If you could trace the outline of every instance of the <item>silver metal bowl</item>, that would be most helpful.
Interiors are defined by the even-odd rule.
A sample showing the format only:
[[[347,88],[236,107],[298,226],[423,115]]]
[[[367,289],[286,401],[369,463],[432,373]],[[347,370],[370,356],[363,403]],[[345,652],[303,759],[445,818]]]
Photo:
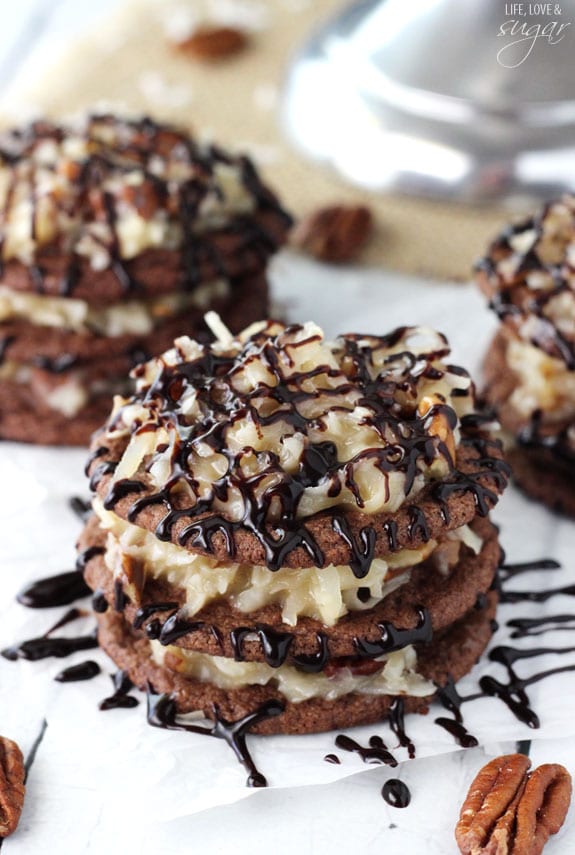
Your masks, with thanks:
[[[511,3],[501,0],[363,0],[351,6],[313,35],[289,68],[282,104],[282,118],[287,134],[307,155],[330,164],[351,182],[374,191],[390,191],[448,200],[525,202],[575,189],[575,0],[562,0],[561,4]]]

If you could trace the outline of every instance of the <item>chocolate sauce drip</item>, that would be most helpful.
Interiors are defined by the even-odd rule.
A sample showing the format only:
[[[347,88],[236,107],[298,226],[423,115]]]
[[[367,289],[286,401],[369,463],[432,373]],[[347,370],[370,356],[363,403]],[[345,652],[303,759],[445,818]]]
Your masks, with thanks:
[[[97,556],[105,553],[105,547],[93,545],[81,551],[78,555],[76,561],[76,570],[80,572],[84,570],[91,559]]]
[[[477,596],[476,601],[474,605],[475,610],[480,611],[484,610],[487,606],[488,602],[487,594],[480,592]]]
[[[86,523],[92,513],[92,509],[91,502],[76,496],[72,496],[69,501],[69,506],[82,522]]]
[[[433,637],[431,618],[428,609],[420,607],[417,611],[418,621],[415,627],[408,629],[401,629],[388,622],[377,623],[377,627],[381,633],[381,638],[374,641],[366,639],[354,638],[354,645],[359,656],[366,657],[376,657],[393,652],[411,644],[424,643],[429,643]]]
[[[438,717],[433,721],[452,735],[458,744],[465,748],[474,747],[478,745],[478,740],[470,733],[464,725],[461,710],[461,706],[465,699],[460,696],[453,680],[450,676],[446,684],[437,688],[437,700],[449,711],[453,713],[454,718]]]
[[[59,637],[51,638],[47,636],[31,639],[10,647],[1,651],[3,657],[11,661],[22,659],[34,661],[50,657],[64,658],[77,651],[98,648],[98,642],[95,633],[90,635],[71,638]]]
[[[95,633],[87,636],[80,636],[73,638],[51,638],[52,633],[64,626],[86,615],[85,611],[74,607],[66,612],[42,637],[34,638],[12,646],[2,651],[1,655],[12,662],[22,658],[33,661],[53,656],[61,658],[69,655],[77,650],[91,649],[98,646],[97,638]]]
[[[397,738],[401,747],[407,748],[409,758],[412,759],[415,757],[415,747],[405,730],[404,717],[404,702],[402,698],[396,697],[392,703],[387,718],[390,728]]]
[[[552,559],[539,559],[531,562],[523,562],[511,564],[501,563],[499,570],[499,574],[502,581],[506,581],[510,578],[532,571],[561,569],[560,563]]]
[[[555,596],[560,594],[568,596],[575,596],[575,584],[568,586],[540,591],[524,591],[506,590],[501,592],[500,597],[500,602],[505,603],[530,602],[535,602],[540,603],[545,602]]]
[[[55,374],[61,374],[73,368],[78,362],[78,357],[68,353],[63,353],[52,359],[41,355],[34,357],[33,364],[42,370]]]
[[[371,597],[371,592],[369,587],[359,587],[357,590],[356,595],[359,601],[363,603],[367,603]]]
[[[516,435],[517,444],[525,449],[543,452],[551,455],[561,466],[563,470],[567,468],[567,474],[573,474],[575,470],[575,447],[570,424],[564,427],[558,431],[550,434],[545,432],[542,427],[542,414],[539,410],[532,414],[530,422]]]
[[[126,606],[130,601],[129,596],[124,592],[121,579],[115,579],[114,584],[114,610],[119,613],[123,612]]]
[[[323,757],[324,761],[329,763],[331,764],[338,765],[342,764],[338,756],[332,753],[327,754]]]
[[[18,593],[16,598],[19,603],[30,608],[47,608],[65,605],[87,596],[91,593],[81,574],[76,571],[71,571],[38,580],[25,587]]]
[[[409,522],[408,525],[408,536],[411,541],[419,536],[420,536],[422,541],[426,543],[429,541],[430,536],[425,516],[422,510],[418,506],[412,505],[408,507]]]
[[[87,661],[68,667],[57,674],[54,678],[56,681],[65,683],[70,682],[90,680],[97,676],[101,671],[100,667],[94,660],[87,660]]]
[[[505,683],[491,676],[484,676],[480,681],[480,688],[485,694],[498,697],[505,703],[518,719],[532,728],[539,728],[539,718],[537,714],[530,706],[529,698],[525,690],[530,685],[551,675],[575,670],[575,665],[559,667],[540,672],[527,678],[519,678],[513,667],[515,662],[548,654],[560,655],[575,652],[575,647],[559,648],[546,648],[518,649],[506,646],[500,646],[494,648],[489,655],[490,660],[500,663],[504,666],[507,672],[508,682]]]
[[[229,632],[235,661],[244,661],[243,646],[247,637],[255,633],[259,639],[266,663],[273,668],[278,668],[285,662],[294,637],[292,633],[279,632],[265,624],[257,624],[253,627],[240,627]]]
[[[8,348],[15,339],[15,336],[5,336],[0,339],[0,365],[4,362]]]
[[[119,670],[111,677],[115,691],[112,696],[105,698],[97,707],[102,711],[118,708],[132,708],[138,705],[140,701],[135,697],[128,694],[135,686],[125,671]]]
[[[318,673],[324,670],[329,658],[328,638],[324,633],[318,632],[316,638],[318,644],[318,648],[317,652],[309,655],[304,654],[300,654],[293,657],[293,662],[296,668],[308,673]]]
[[[360,532],[360,542],[358,545],[344,516],[334,516],[332,525],[335,532],[340,535],[350,550],[351,557],[348,563],[356,578],[364,578],[369,572],[375,551],[376,539],[376,535],[374,529],[370,527],[363,528]]]
[[[364,763],[387,765],[394,767],[398,766],[398,762],[389,751],[381,738],[378,735],[370,737],[368,746],[363,746],[352,738],[344,734],[339,734],[335,740],[335,745],[342,750],[354,753],[360,757]]]
[[[112,484],[104,501],[104,508],[107,510],[113,509],[114,505],[123,498],[131,493],[137,492],[141,492],[145,489],[145,485],[140,481],[128,479],[122,479]]]
[[[389,779],[383,786],[381,792],[383,798],[390,806],[398,808],[404,808],[408,806],[411,800],[411,794],[409,789],[405,783],[398,779]]]
[[[169,617],[163,624],[159,637],[160,643],[164,645],[169,645],[184,635],[196,631],[203,630],[206,626],[205,622],[197,621],[192,621],[176,612]]]
[[[158,612],[173,611],[178,609],[178,602],[162,602],[160,603],[152,603],[141,606],[137,611],[132,624],[134,629],[140,629],[145,621],[152,615]]]
[[[94,470],[90,478],[89,484],[91,492],[95,492],[98,485],[105,475],[113,473],[117,467],[118,463],[114,461],[105,461],[97,466]]]
[[[216,704],[211,710],[215,720],[211,726],[203,726],[187,724],[178,719],[175,701],[172,696],[164,694],[156,695],[149,688],[147,698],[147,720],[150,725],[172,730],[180,730],[224,739],[231,748],[239,761],[249,773],[247,785],[253,787],[266,787],[267,782],[264,776],[256,767],[247,747],[246,736],[249,730],[261,721],[282,714],[285,705],[277,700],[272,699],[265,702],[255,710],[237,721],[231,722],[222,717]]]
[[[514,629],[511,634],[511,638],[532,637],[541,635],[549,631],[570,631],[575,630],[575,615],[570,615],[563,614],[559,615],[551,615],[539,618],[520,618],[509,620],[506,625]]]
[[[486,517],[490,509],[497,501],[498,496],[496,491],[482,484],[481,480],[487,479],[501,491],[506,484],[510,473],[510,467],[501,459],[490,457],[485,453],[491,442],[480,438],[464,438],[460,441],[462,445],[473,445],[482,456],[476,461],[477,471],[470,473],[465,473],[454,470],[449,480],[437,483],[432,487],[431,494],[434,500],[438,501],[442,507],[446,506],[447,499],[454,493],[463,492],[468,492],[473,495],[478,514]]]
[[[96,589],[93,594],[92,599],[92,607],[95,612],[100,613],[105,613],[108,609],[109,605],[107,601],[106,597],[104,593],[101,589]]]

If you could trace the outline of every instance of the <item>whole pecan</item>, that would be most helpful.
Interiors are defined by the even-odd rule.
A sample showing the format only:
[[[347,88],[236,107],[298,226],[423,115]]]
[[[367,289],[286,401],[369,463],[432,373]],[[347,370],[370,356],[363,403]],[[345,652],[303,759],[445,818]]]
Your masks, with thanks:
[[[175,44],[176,49],[197,59],[209,61],[225,59],[242,51],[247,47],[249,40],[245,32],[236,28],[224,26],[203,26],[197,28],[189,37]]]
[[[25,791],[25,771],[22,753],[18,745],[13,741],[5,737],[0,737],[0,839],[10,835],[17,827],[22,809]]]
[[[559,830],[565,818],[571,798],[571,778],[566,769],[558,764],[544,764],[531,773],[527,772],[532,762],[521,753],[497,757],[481,769],[472,783],[462,808],[455,832],[456,841],[463,855],[540,855],[548,838]]]
[[[289,239],[294,247],[320,260],[337,263],[350,261],[360,250],[368,238],[372,230],[372,216],[369,208],[362,206],[349,206],[338,205],[319,208],[297,223]]]

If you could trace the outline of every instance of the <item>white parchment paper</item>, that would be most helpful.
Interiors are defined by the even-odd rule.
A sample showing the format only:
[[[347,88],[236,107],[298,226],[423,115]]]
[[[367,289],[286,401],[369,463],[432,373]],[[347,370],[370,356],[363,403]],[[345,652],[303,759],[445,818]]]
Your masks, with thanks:
[[[172,821],[258,794],[245,786],[246,774],[222,740],[158,730],[146,725],[144,696],[136,709],[99,712],[98,702],[111,693],[110,675],[116,668],[100,651],[86,651],[63,660],[12,663],[0,658],[0,733],[13,737],[28,752],[45,718],[49,723],[32,770],[22,829],[7,852],[57,852],[58,848],[33,848],[41,833],[64,826],[68,829],[68,852],[100,851],[85,847],[91,828],[97,829],[102,814],[125,816],[135,804],[140,818],[149,811],[155,822]],[[495,323],[471,286],[431,284],[379,272],[337,271],[284,254],[277,259],[273,273],[277,310],[294,320],[312,319],[324,326],[328,335],[349,331],[383,333],[399,325],[424,323],[446,332],[452,344],[454,360],[476,372]],[[85,451],[36,447],[7,443],[0,444],[0,503],[1,551],[0,646],[43,634],[66,609],[30,610],[15,603],[15,594],[27,582],[74,567],[74,543],[82,525],[69,506],[70,496],[89,496],[83,470]],[[558,559],[564,568],[553,572],[535,572],[516,578],[513,588],[560,587],[573,581],[575,524],[553,515],[510,488],[494,514],[509,561],[514,562],[546,556]],[[464,705],[465,723],[483,746],[526,739],[549,740],[560,736],[574,745],[575,727],[572,699],[575,686],[575,673],[561,674],[530,686],[528,692],[542,725],[536,732],[517,721],[502,701],[486,698]],[[249,738],[252,755],[272,788],[319,786],[366,770],[360,758],[334,748],[334,732],[321,735]],[[405,725],[421,759],[460,751],[453,738],[432,722],[446,711],[435,706],[428,716],[409,716]],[[509,618],[575,612],[572,598],[561,595],[541,604],[502,605],[493,644],[505,644],[509,637]],[[90,658],[98,660],[103,673],[90,682],[61,685],[52,679],[63,667]],[[516,665],[522,676],[559,665],[575,664],[575,652],[542,656]],[[375,732],[381,735],[400,762],[408,758],[405,749],[398,749],[387,724],[350,730],[352,737],[364,745]],[[550,632],[539,638],[511,642],[519,646],[575,647],[575,633]],[[463,695],[474,691],[484,673],[506,678],[502,667],[485,659],[458,686]],[[61,631],[71,635],[90,630],[94,622],[88,618]],[[342,765],[327,764],[323,756],[336,752]],[[81,833],[69,816],[73,804],[75,817],[82,816]]]

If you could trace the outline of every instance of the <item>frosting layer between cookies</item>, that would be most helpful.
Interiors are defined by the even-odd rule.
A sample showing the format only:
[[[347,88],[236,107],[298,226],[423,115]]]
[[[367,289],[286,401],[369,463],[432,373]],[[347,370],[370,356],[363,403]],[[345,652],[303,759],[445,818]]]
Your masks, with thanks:
[[[463,542],[477,555],[481,549],[482,539],[467,526],[448,532],[439,542],[432,540],[419,549],[403,549],[382,559],[374,559],[367,574],[359,580],[349,566],[330,566],[322,568],[284,568],[272,573],[265,567],[219,561],[158,540],[152,533],[126,522],[113,513],[105,510],[100,500],[94,499],[94,509],[107,536],[105,562],[114,577],[130,595],[133,602],[139,602],[147,578],[162,579],[185,592],[184,612],[190,618],[213,600],[224,599],[241,612],[250,613],[273,603],[280,605],[283,623],[296,626],[299,616],[310,616],[331,627],[348,612],[370,609],[408,580],[411,569],[429,558],[431,571],[447,574],[459,559],[460,547]]]

